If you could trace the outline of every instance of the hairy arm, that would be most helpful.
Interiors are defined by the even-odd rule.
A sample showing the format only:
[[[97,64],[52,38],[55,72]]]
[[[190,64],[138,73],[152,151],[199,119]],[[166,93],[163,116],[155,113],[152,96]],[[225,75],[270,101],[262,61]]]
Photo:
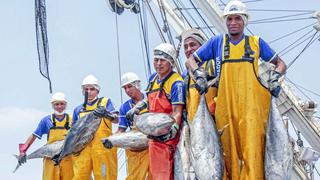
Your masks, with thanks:
[[[183,105],[173,105],[172,104],[173,112],[171,115],[177,124],[181,124],[182,119]]]

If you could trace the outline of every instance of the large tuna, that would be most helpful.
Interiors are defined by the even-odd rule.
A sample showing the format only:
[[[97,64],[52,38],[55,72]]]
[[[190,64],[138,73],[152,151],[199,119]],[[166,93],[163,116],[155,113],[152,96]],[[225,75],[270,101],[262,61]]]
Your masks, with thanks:
[[[191,165],[190,148],[191,147],[190,140],[190,128],[188,122],[184,121],[179,140],[176,151],[174,157],[174,179],[177,180],[191,180],[195,179],[195,173]]]
[[[61,151],[62,145],[63,147],[64,140],[59,140],[61,141],[56,141],[50,144],[47,144],[41,147],[30,154],[26,156],[27,161],[29,159],[41,158],[48,157],[46,158],[51,158],[56,154]],[[15,172],[21,165],[19,162],[13,172]],[[14,155],[18,160],[19,156],[18,155]]]
[[[101,118],[96,116],[92,113],[89,113],[82,117],[78,119],[78,120],[70,129],[65,139],[65,141],[62,148],[60,152],[53,157],[53,159],[58,165],[62,159],[63,158],[71,154],[78,154],[85,148],[87,144],[91,142],[100,124],[101,120]]]
[[[292,168],[293,158],[293,149],[292,145],[289,140],[289,135],[284,123],[278,110],[276,106],[275,100],[273,97],[270,108],[269,119],[266,134],[266,138],[265,161],[265,180],[289,180]]]
[[[194,169],[197,178],[203,180],[220,180],[223,178],[224,168],[223,152],[220,139],[220,135],[218,131],[211,115],[209,112],[204,95],[202,95],[197,111],[191,124],[190,125],[190,129],[191,137],[190,135],[191,145],[191,153],[192,165]]]
[[[103,138],[102,141],[103,144],[110,143],[113,145],[111,146],[122,148],[133,150],[139,150],[146,149],[148,146],[148,140],[147,135],[135,130],[134,130],[127,132],[114,134],[106,138]]]
[[[138,130],[147,135],[155,136],[159,136],[167,134],[170,130],[172,126],[175,121],[173,120],[171,116],[165,113],[145,113],[141,115],[138,115],[135,122]]]

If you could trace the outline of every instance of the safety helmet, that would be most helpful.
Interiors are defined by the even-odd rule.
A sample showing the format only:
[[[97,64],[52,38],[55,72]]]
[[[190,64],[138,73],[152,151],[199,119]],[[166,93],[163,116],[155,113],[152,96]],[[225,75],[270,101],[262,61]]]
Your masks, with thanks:
[[[81,87],[82,87],[82,90],[85,86],[86,85],[93,85],[99,92],[100,90],[100,86],[98,81],[96,77],[90,74],[90,75],[87,76],[83,79]]]
[[[191,37],[197,40],[201,45],[204,44],[204,43],[207,39],[205,35],[199,30],[195,28],[191,28],[187,30],[186,30],[181,33],[181,38],[183,43],[186,39]]]
[[[229,15],[236,15],[234,14],[240,15],[244,15],[248,18],[249,15],[247,9],[246,5],[242,2],[238,0],[231,0],[233,1],[229,1],[229,3],[225,6],[223,16],[225,18]]]
[[[62,101],[66,103],[67,103],[67,101],[64,93],[60,92],[56,92],[58,93],[53,94],[51,98],[51,103],[57,102],[58,101]]]
[[[177,56],[176,51],[173,45],[167,43],[163,43],[159,45],[154,48],[154,58],[159,58],[167,60],[172,64],[174,64],[174,62]]]
[[[121,86],[124,87],[124,86],[137,81],[140,82],[140,79],[137,74],[136,74],[132,72],[128,72],[124,74],[123,74],[121,78]]]

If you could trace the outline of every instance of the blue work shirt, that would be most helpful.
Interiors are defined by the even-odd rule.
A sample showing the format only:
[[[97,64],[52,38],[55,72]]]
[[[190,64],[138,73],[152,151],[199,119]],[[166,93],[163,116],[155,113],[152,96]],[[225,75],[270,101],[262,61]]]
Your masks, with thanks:
[[[212,59],[214,59],[215,63],[215,68],[217,77],[220,77],[221,67],[223,56],[222,58],[224,47],[224,36],[226,35],[220,35],[212,37],[195,52],[194,51],[193,56],[198,64],[202,64],[204,60],[205,61],[208,61]],[[274,62],[277,58],[278,57],[274,50],[261,38],[259,38],[260,57],[263,61],[270,62]],[[230,40],[230,44],[231,43],[236,46],[237,44],[243,40],[245,36],[243,35],[241,39],[237,41],[234,41]]]
[[[51,115],[49,115],[42,118],[33,134],[34,135],[39,139],[41,139],[44,134],[46,134],[48,138],[49,134],[50,128],[53,127],[52,118],[51,120]],[[59,119],[59,117],[58,119],[54,113],[53,115],[55,119],[56,120],[60,122],[64,120],[65,117],[66,119],[66,112],[63,117]]]

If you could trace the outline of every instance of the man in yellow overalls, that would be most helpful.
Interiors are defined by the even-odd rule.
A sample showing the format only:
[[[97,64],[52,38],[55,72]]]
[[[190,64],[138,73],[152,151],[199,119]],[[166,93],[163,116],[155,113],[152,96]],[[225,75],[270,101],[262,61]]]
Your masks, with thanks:
[[[198,86],[186,70],[183,74],[183,76],[186,86],[187,93],[186,94],[186,105],[188,121],[192,122],[194,116],[198,108],[200,100],[200,95],[197,90]],[[206,38],[202,32],[197,29],[193,28],[185,31],[181,34],[182,42],[184,49],[184,51],[186,58],[189,58],[202,44],[206,42]],[[214,85],[209,87],[206,93],[206,100],[210,113],[214,115],[215,108],[215,104],[214,99],[216,95],[217,89]],[[214,65],[214,59],[207,61],[205,61],[199,66],[206,71],[207,79],[211,79],[215,78]]]
[[[26,141],[24,144],[19,144],[19,149],[20,153],[19,160],[20,163],[24,163],[26,160],[26,152],[33,142],[37,138],[41,139],[42,135],[47,134],[47,143],[49,144],[59,140],[64,140],[65,136],[70,128],[72,122],[72,118],[69,114],[65,113],[67,102],[64,93],[58,92],[52,95],[51,102],[52,106],[54,110],[54,113],[43,118],[39,123],[37,129],[33,133]],[[73,176],[72,161],[72,156],[67,156],[61,161],[60,165],[55,166],[53,161],[49,158],[44,158],[43,173],[43,180],[71,180]]]
[[[74,163],[73,168],[74,172],[74,176],[73,180],[89,180],[93,170],[94,180],[117,180],[117,148],[108,149],[104,148],[101,139],[110,136],[112,133],[112,123],[117,123],[118,120],[116,116],[117,111],[115,111],[112,101],[108,97],[103,97],[99,98],[98,95],[100,90],[100,86],[98,80],[93,75],[89,75],[83,79],[82,87],[82,91],[85,96],[85,102],[74,109],[73,118],[74,123],[81,117],[88,113],[92,112],[96,115],[102,118],[101,122],[98,128],[92,141],[81,151],[79,155],[74,156]]]
[[[138,130],[134,126],[134,124],[125,117],[126,113],[140,101],[144,100],[144,95],[140,89],[140,79],[135,73],[131,72],[126,72],[121,78],[121,84],[126,93],[131,99],[122,104],[120,108],[120,116],[118,132],[120,133],[125,132],[128,127],[132,130]],[[148,149],[144,149],[140,150],[126,150],[126,153],[128,165],[128,173],[127,180],[139,180],[152,179],[150,170],[149,165],[149,156]],[[148,112],[146,106],[140,113]]]
[[[271,95],[278,97],[281,88],[278,81],[281,76],[286,70],[286,65],[269,46],[264,40],[257,36],[248,36],[243,33],[248,20],[248,15],[246,6],[239,0],[229,1],[224,10],[224,17],[228,30],[228,34],[216,36],[212,38],[195,52],[187,61],[186,65],[193,71],[198,85],[202,91],[205,91],[206,85],[206,79],[202,76],[203,72],[199,69],[197,64],[211,59],[215,59],[216,74],[219,78],[215,117],[217,125],[219,129],[229,124],[222,135],[221,139],[225,155],[226,175],[229,179],[238,180],[236,179],[249,180],[264,179],[264,159],[265,139],[266,123],[268,119]],[[258,79],[258,59],[275,64],[275,69],[270,71],[270,78],[268,82],[268,87],[263,86]]]

